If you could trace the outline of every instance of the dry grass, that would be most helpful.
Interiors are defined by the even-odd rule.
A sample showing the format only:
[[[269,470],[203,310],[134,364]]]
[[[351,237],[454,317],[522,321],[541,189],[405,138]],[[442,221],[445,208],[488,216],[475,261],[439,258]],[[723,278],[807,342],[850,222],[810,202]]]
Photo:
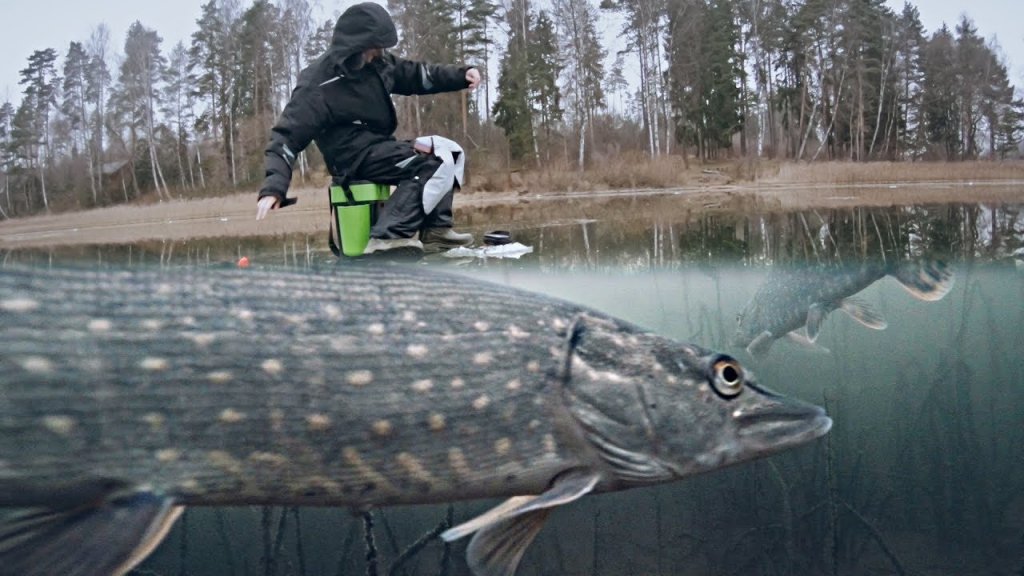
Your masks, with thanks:
[[[842,162],[826,162],[809,164],[787,163],[778,165],[776,175],[765,174],[758,180],[766,182],[799,183],[866,184],[900,182],[956,182],[1024,179],[1024,161],[1017,160],[1000,162],[984,161],[962,162],[876,162],[864,163]]]
[[[709,184],[724,184],[736,180],[742,171],[734,167],[733,163],[701,164],[691,160],[689,166],[681,156],[673,155],[651,159],[644,153],[625,153],[612,157],[608,157],[582,171],[575,166],[560,160],[545,163],[542,169],[534,168],[510,171],[503,167],[474,165],[468,189],[477,192],[508,191],[536,191],[575,192],[616,189],[653,188],[667,188]]]
[[[641,153],[627,153],[605,159],[581,172],[564,162],[551,162],[543,169],[529,169],[510,172],[502,167],[476,165],[466,191],[485,192],[508,191],[542,191],[565,192],[643,188],[669,188],[756,182],[771,184],[802,183],[848,185],[911,182],[956,182],[1024,180],[1024,161],[926,162],[875,162],[865,163],[843,162],[798,163],[758,159],[742,159],[703,163],[690,159],[688,166],[681,156],[674,155],[652,159]]]

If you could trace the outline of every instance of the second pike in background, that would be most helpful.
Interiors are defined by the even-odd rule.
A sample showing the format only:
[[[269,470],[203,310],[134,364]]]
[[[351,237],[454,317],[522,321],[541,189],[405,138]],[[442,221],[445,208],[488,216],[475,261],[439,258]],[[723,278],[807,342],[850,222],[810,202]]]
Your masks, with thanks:
[[[854,296],[881,278],[891,276],[914,297],[926,301],[937,301],[944,297],[952,287],[955,275],[946,263],[935,260],[917,260],[898,264],[868,261],[846,266],[837,264],[773,269],[737,318],[737,325],[732,344],[745,348],[754,357],[766,356],[775,340],[783,337],[812,347],[829,312],[839,309],[866,327],[879,330],[888,327],[885,319],[868,304]]]

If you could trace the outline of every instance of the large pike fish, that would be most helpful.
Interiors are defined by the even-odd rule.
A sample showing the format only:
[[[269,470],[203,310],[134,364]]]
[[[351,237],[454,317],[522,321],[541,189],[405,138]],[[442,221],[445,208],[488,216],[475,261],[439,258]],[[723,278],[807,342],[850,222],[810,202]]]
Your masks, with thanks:
[[[0,269],[0,507],[23,509],[0,528],[0,571],[3,575],[122,575],[159,545],[183,507],[250,504],[370,507],[508,496],[507,502],[443,534],[447,541],[474,534],[466,556],[473,571],[480,576],[510,575],[551,510],[586,495],[670,481],[785,450],[826,434],[832,423],[820,408],[769,392],[732,358],[657,335],[590,309],[530,292],[416,268],[347,268],[327,273],[245,270],[47,270],[17,267]]]
[[[849,265],[831,264],[773,268],[737,318],[737,328],[733,337],[733,345],[744,347],[753,356],[765,356],[777,339],[787,338],[805,346],[814,346],[827,315],[839,309],[865,327],[880,330],[888,327],[885,318],[865,301],[858,299],[855,295],[882,278],[891,276],[915,298],[925,301],[941,300],[952,288],[955,274],[946,263],[935,260],[918,260],[896,263],[867,260]]]

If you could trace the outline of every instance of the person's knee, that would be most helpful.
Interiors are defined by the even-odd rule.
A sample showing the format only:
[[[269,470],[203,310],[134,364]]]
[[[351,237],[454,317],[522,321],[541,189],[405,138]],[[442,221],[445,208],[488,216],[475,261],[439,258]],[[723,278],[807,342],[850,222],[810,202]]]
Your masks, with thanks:
[[[425,158],[417,171],[417,176],[421,179],[428,179],[436,173],[444,164],[443,160],[435,156],[432,155]]]

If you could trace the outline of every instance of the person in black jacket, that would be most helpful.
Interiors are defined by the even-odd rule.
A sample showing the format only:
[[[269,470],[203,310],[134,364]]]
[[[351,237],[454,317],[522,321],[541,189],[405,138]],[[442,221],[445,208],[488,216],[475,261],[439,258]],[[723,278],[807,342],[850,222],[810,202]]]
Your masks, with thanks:
[[[315,140],[332,177],[353,180],[369,180],[395,186],[391,198],[381,205],[364,254],[399,248],[440,249],[472,244],[473,236],[453,231],[452,187],[429,212],[423,211],[423,188],[443,164],[442,158],[410,141],[396,140],[397,116],[390,94],[431,94],[477,87],[481,77],[476,67],[428,64],[403,59],[385,51],[398,43],[396,27],[388,12],[379,5],[368,1],[349,7],[337,21],[329,49],[302,71],[290,99],[272,131],[265,153],[266,178],[259,193],[257,220],[263,219],[271,210],[297,202],[286,196],[297,155]]]

